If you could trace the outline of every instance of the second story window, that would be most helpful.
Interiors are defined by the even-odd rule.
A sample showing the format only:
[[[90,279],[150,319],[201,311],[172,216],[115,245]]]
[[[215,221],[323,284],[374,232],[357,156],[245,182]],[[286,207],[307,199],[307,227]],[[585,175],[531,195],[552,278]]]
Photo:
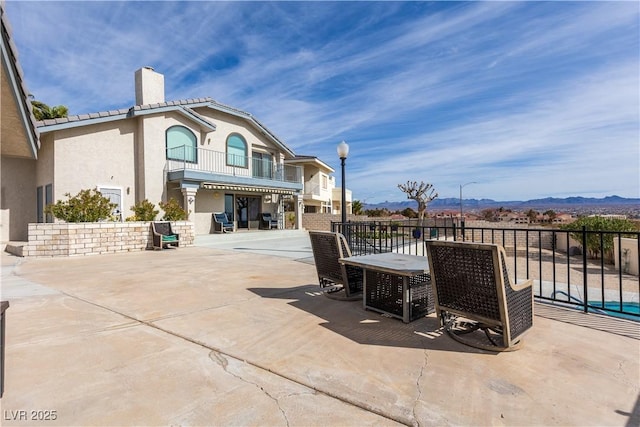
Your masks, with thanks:
[[[186,127],[177,125],[169,128],[166,132],[166,158],[172,160],[179,160],[197,163],[197,139],[193,132]]]
[[[266,178],[271,179],[273,176],[273,163],[272,156],[266,153],[256,152],[254,151],[252,155],[253,161],[252,167],[253,169],[253,177],[260,178]]]
[[[244,168],[248,167],[247,163],[247,144],[244,138],[240,134],[232,133],[227,139],[226,145],[226,149],[227,165],[230,166],[244,167]]]
[[[322,175],[322,189],[324,190],[328,189],[328,177],[326,175]]]

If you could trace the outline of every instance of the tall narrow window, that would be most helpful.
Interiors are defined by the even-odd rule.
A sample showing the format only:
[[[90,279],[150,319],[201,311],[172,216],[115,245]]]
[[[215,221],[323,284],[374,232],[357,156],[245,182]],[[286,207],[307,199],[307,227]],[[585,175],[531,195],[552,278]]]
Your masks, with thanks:
[[[186,127],[177,125],[169,128],[166,132],[166,155],[167,159],[176,160],[181,160],[196,163],[197,161],[197,139],[193,132]]]
[[[44,221],[44,197],[43,186],[38,186],[36,190],[37,194],[36,196],[37,198],[36,203],[37,201],[37,222],[39,223],[43,223]]]
[[[52,184],[47,184],[45,187],[45,204],[44,202],[45,207],[53,203],[53,191]],[[46,223],[50,223],[54,222],[54,218],[52,214],[47,214],[46,217]]]
[[[227,139],[226,146],[227,154],[227,165],[232,166],[244,167],[244,168],[248,167],[247,163],[247,144],[244,138],[240,135],[235,133],[230,135]]]

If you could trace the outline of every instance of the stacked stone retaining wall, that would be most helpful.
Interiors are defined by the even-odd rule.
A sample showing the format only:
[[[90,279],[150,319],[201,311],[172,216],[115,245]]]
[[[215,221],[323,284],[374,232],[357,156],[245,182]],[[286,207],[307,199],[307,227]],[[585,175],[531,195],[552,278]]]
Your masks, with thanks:
[[[312,231],[331,231],[331,222],[339,222],[342,220],[340,214],[316,213],[304,213],[302,216],[302,225],[304,229]],[[347,215],[347,221],[369,221],[368,217],[364,215]]]
[[[22,255],[32,257],[79,256],[138,251],[152,248],[152,236],[150,222],[106,222],[102,223],[33,223],[28,225],[28,243],[22,247]],[[195,238],[194,223],[185,221],[171,222],[173,232],[180,235],[179,246],[192,246]]]

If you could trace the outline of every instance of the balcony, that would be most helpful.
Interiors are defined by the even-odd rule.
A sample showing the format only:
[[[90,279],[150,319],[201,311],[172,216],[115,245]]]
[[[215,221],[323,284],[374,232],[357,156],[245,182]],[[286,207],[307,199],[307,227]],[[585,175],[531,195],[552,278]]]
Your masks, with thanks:
[[[167,150],[166,172],[169,181],[183,181],[210,182],[228,184],[235,184],[266,187],[268,189],[283,189],[297,192],[302,190],[302,170],[299,166],[285,165],[268,160],[236,155],[199,148],[195,149],[188,147],[182,146]]]

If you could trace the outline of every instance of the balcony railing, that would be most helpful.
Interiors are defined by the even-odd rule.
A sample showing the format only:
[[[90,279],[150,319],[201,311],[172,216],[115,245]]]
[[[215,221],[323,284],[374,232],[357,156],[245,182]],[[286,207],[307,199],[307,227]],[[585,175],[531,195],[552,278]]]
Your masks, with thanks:
[[[186,170],[200,171],[214,174],[262,179],[293,183],[302,183],[302,172],[300,166],[285,165],[268,160],[236,155],[199,148],[181,146],[173,148],[167,150],[167,172]]]
[[[519,282],[526,279],[534,279],[534,292],[537,300],[578,308],[583,311],[617,316],[640,321],[639,297],[640,293],[640,275],[637,270],[640,260],[640,232],[615,232],[583,230],[577,232],[557,229],[457,227],[449,220],[431,220],[424,226],[408,225],[390,221],[366,222],[332,223],[332,230],[342,232],[348,239],[353,255],[387,252],[423,254],[424,242],[430,239],[460,240],[483,243],[494,243],[502,245],[506,250],[509,273]],[[600,246],[583,250],[580,242],[594,242],[594,237]],[[590,258],[589,253],[599,252],[598,258]],[[629,271],[629,265],[635,266],[633,272]]]

